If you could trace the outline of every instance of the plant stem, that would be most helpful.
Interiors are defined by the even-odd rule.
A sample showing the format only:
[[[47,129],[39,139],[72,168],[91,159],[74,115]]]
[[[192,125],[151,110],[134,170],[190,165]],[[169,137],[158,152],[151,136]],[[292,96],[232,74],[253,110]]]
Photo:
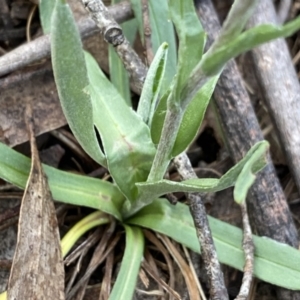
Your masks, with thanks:
[[[162,131],[160,140],[154,160],[147,180],[149,182],[157,181],[162,179],[166,171],[168,166],[171,159],[171,154],[176,138],[180,125],[183,115],[182,110],[178,106],[174,105],[173,108],[167,110],[165,120]]]

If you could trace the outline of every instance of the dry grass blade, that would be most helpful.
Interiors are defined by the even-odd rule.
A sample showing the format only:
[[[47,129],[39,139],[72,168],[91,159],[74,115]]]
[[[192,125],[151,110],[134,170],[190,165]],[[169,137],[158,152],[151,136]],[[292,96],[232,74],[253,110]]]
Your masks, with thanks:
[[[172,243],[169,238],[165,237],[167,236],[158,235],[158,236],[163,242],[173,257],[175,261],[180,269],[184,277],[187,286],[190,299],[197,300],[201,300],[197,285],[197,284],[194,280],[194,278],[192,272],[190,268],[174,245]]]
[[[115,228],[115,224],[116,223],[112,222],[109,228],[103,236],[96,248],[86,271],[82,278],[80,279],[68,294],[67,297],[68,300],[75,298],[76,300],[83,299],[85,293],[86,287],[90,278],[90,277],[97,268],[106,258],[111,252],[114,248],[120,238],[120,235],[117,235],[111,239],[113,235]]]
[[[112,251],[108,256],[106,260],[105,268],[105,272],[101,286],[99,298],[99,300],[104,300],[109,299],[109,296],[111,291],[112,279],[112,275],[114,260],[114,254]]]
[[[26,111],[26,117],[30,139],[32,155],[32,161],[30,174],[24,194],[20,211],[18,238],[17,245],[8,286],[8,299],[65,299],[64,290],[64,272],[63,263],[60,245],[60,240],[55,210],[48,184],[40,162],[35,142],[32,117],[28,108]]]
[[[179,294],[176,291],[169,287],[167,283],[158,276],[155,273],[148,262],[145,259],[142,264],[145,270],[159,285],[175,298],[175,299],[180,300],[181,298]],[[158,291],[161,293],[161,292],[159,289]]]
[[[172,259],[171,258],[168,252],[164,246],[152,232],[147,230],[144,230],[144,234],[147,239],[155,245],[162,254],[167,264],[169,276],[169,280],[168,284],[170,288],[174,290],[175,288],[175,276]],[[169,300],[173,300],[174,299],[172,295],[170,294]]]

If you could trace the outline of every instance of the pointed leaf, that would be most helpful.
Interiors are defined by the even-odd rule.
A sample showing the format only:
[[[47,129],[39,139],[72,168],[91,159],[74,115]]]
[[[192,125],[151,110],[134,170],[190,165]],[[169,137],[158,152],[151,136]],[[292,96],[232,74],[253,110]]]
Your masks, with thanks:
[[[148,0],[150,20],[152,48],[154,55],[161,44],[165,42],[169,45],[169,48],[167,61],[165,74],[162,89],[163,92],[167,90],[176,72],[176,66],[177,60],[176,49],[177,49],[174,29],[172,23],[169,19],[168,0],[163,0],[159,1],[155,0]],[[143,29],[144,26],[142,17],[141,0],[131,0],[132,7],[135,15],[137,19],[139,28],[140,35],[143,39],[144,36]]]
[[[300,29],[300,16],[295,19],[287,23],[284,26],[280,26],[268,24],[264,24],[250,29],[244,32],[232,40],[225,42],[214,49],[214,51],[208,51],[203,57],[203,61],[201,64],[202,71],[207,75],[213,75],[219,73],[222,69],[226,63],[226,62],[242,53],[262,44],[277,38],[283,37],[287,37],[291,35]],[[197,68],[201,67],[199,65]]]
[[[177,71],[177,78],[175,88],[175,92],[179,97],[179,93],[190,74],[194,68],[200,61],[203,53],[206,37],[205,33],[200,22],[195,10],[194,4],[192,0],[174,0],[169,3],[170,7],[170,11],[172,20],[176,28],[179,39],[178,64]]]
[[[93,106],[95,117],[94,121],[96,126],[99,131],[103,144],[108,163],[109,170],[113,178],[120,189],[128,199],[132,201],[136,199],[137,193],[137,189],[135,183],[139,181],[145,181],[148,175],[155,152],[155,148],[150,137],[150,131],[148,127],[132,109],[128,107],[114,87],[101,71],[96,61],[88,54],[86,54],[86,61],[90,84],[86,92],[90,94],[93,100]]]
[[[52,62],[55,80],[61,104],[68,123],[73,133],[85,151],[95,160],[102,165],[106,167],[106,159],[99,146],[94,129],[92,105],[90,97],[84,90],[89,84],[83,51],[80,36],[69,6],[61,0],[57,0],[52,18],[51,39],[51,44]]]
[[[250,158],[245,164],[236,181],[234,188],[234,200],[239,204],[240,204],[246,200],[246,198],[248,191],[254,182],[256,177],[253,173],[254,166],[257,161],[264,155],[265,155],[266,151],[263,147],[260,147],[254,152]]]
[[[144,122],[150,126],[151,124],[155,108],[156,108],[159,94],[164,76],[166,65],[167,56],[168,50],[168,45],[164,42],[157,51],[155,56],[147,73],[147,76],[145,80],[138,107],[137,112],[142,118]]]
[[[109,216],[101,211],[96,211],[92,213],[85,217],[74,225],[64,236],[61,241],[61,245],[63,257],[65,257],[79,239],[82,236],[88,231],[97,226],[98,226],[109,223],[111,221]]]
[[[188,206],[178,202],[175,206],[170,204],[166,199],[156,199],[153,203],[139,211],[133,218],[126,221],[128,223],[144,227],[149,229],[166,235],[196,252],[200,254],[200,249],[198,240],[191,215]],[[289,246],[275,241],[265,237],[254,236],[255,252],[254,275],[258,278],[265,281],[288,289],[299,290],[300,266],[300,251]],[[220,262],[242,271],[244,264],[244,253],[242,247],[243,234],[241,229],[211,217],[208,217],[218,255]]]
[[[202,123],[205,113],[213,92],[218,80],[219,76],[214,76],[202,87],[188,106],[182,120],[176,139],[173,149],[172,154],[173,158],[174,157],[181,153],[191,144],[195,137]],[[163,125],[166,113],[167,101],[167,97],[170,95],[166,93],[160,101],[156,111],[153,118],[153,122],[151,128],[151,134],[154,144],[158,144],[160,138]]]
[[[44,170],[48,178],[48,181],[53,198],[58,201],[66,203],[88,207],[101,210],[113,216],[119,220],[121,220],[120,211],[124,201],[124,197],[120,192],[116,186],[106,181],[78,175],[66,172],[60,171],[49,166],[43,165]],[[19,187],[24,188],[29,174],[31,160],[5,145],[0,142],[0,177],[5,180]]]
[[[58,224],[54,205],[47,181],[39,157],[34,137],[33,122],[28,122],[30,140],[32,156],[32,160],[30,173],[22,201],[20,212],[18,231],[18,238],[10,275],[8,286],[8,299],[49,299],[53,298],[59,300],[65,299],[64,286],[64,267],[61,250]]]
[[[144,249],[144,237],[141,229],[137,227],[132,226],[124,225],[126,234],[126,246],[124,255],[122,261],[120,270],[115,283],[111,294],[109,298],[111,300],[132,299],[135,289],[141,262],[142,262]]]
[[[138,188],[140,192],[140,201],[137,203],[142,206],[149,204],[154,197],[158,197],[165,194],[177,192],[214,192],[222,190],[234,185],[239,175],[243,169],[245,165],[252,157],[257,151],[260,155],[256,157],[257,160],[253,163],[252,168],[252,172],[256,173],[263,168],[266,164],[266,159],[265,155],[269,147],[268,141],[263,141],[256,144],[250,149],[245,157],[225,174],[219,179],[211,178],[197,179],[193,179],[187,180],[180,182],[176,182],[168,180],[163,180],[156,182],[137,183]]]

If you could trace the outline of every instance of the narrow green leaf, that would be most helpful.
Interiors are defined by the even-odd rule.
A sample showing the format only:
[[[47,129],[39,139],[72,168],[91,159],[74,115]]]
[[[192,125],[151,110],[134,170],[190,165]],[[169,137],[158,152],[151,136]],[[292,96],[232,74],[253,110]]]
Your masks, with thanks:
[[[51,19],[55,4],[55,1],[53,0],[40,0],[39,7],[39,14],[41,22],[42,27],[43,29],[43,33],[46,34],[50,33],[51,27]]]
[[[254,182],[256,177],[253,173],[254,166],[257,161],[259,161],[260,158],[265,155],[266,151],[267,150],[263,148],[265,147],[259,147],[253,154],[250,158],[245,164],[236,181],[234,188],[234,200],[239,204],[243,203],[246,199],[246,198],[248,191]]]
[[[103,143],[104,149],[107,159],[109,171],[119,188],[130,201],[134,201],[137,196],[137,190],[135,183],[139,181],[146,181],[155,152],[155,148],[151,140],[149,128],[131,108],[127,106],[125,102],[114,87],[102,72],[97,63],[90,54],[86,54],[86,63],[88,70],[90,85],[85,91],[91,95],[93,100],[94,118],[95,125],[99,131]]]
[[[163,0],[159,1],[155,0],[148,0],[149,9],[151,32],[151,37],[153,52],[155,54],[161,44],[165,42],[169,45],[169,48],[167,61],[165,74],[162,86],[162,92],[166,91],[170,85],[174,76],[176,72],[176,65],[177,61],[176,48],[177,50],[176,43],[175,34],[172,22],[169,19],[168,0]],[[142,9],[140,0],[131,0],[132,7],[135,15],[137,19],[139,28],[140,36],[144,39],[143,26]]]
[[[74,225],[64,236],[61,241],[62,256],[65,257],[79,239],[82,236],[88,231],[97,226],[98,226],[109,223],[111,221],[109,216],[101,211],[96,211],[92,213],[85,217]]]
[[[177,71],[177,77],[175,87],[174,86],[175,92],[179,97],[179,93],[190,74],[196,65],[200,62],[204,49],[205,42],[206,36],[195,10],[194,3],[192,0],[174,0],[169,3],[170,8],[171,18],[176,28],[179,39],[178,64]]]
[[[58,0],[56,3],[52,18],[51,39],[51,44],[52,62],[55,80],[59,96],[63,110],[69,125],[73,133],[85,151],[95,160],[102,165],[106,167],[106,159],[99,146],[94,129],[92,105],[90,97],[84,90],[89,84],[81,40],[78,30],[68,5]]]
[[[114,47],[110,45],[109,46],[109,63],[110,75],[110,79],[112,83],[118,91],[129,107],[130,105],[131,107],[131,96],[129,82],[129,77],[125,68],[122,62],[116,53]]]
[[[44,170],[48,178],[48,181],[53,198],[58,201],[65,203],[93,208],[97,209],[112,215],[119,220],[121,219],[120,211],[124,201],[124,197],[120,192],[117,187],[107,181],[103,181],[85,176],[82,176],[66,172],[60,171],[49,166],[43,165]],[[21,188],[25,188],[30,169],[30,159],[22,155],[0,142],[0,177],[5,180]]]
[[[284,26],[280,26],[268,24],[264,24],[250,29],[244,32],[237,37],[232,40],[225,43],[214,49],[214,51],[208,51],[203,57],[203,62],[197,68],[201,67],[204,73],[209,76],[219,73],[222,69],[226,63],[226,62],[242,53],[262,44],[277,38],[283,37],[287,37],[291,35],[300,29],[300,16],[292,21],[288,22]]]
[[[173,23],[174,22],[179,38],[179,60],[177,70],[177,77],[175,80],[175,85],[172,92],[173,101],[175,101],[185,83],[194,67],[198,64],[202,57],[205,41],[205,34],[195,11],[193,0],[183,1],[177,0],[170,2],[170,10]],[[188,106],[184,114],[175,142],[172,153],[173,157],[183,152],[194,139],[201,124],[208,104],[217,81],[217,77],[212,79],[196,94],[194,98]],[[155,144],[159,143],[167,109],[167,100],[169,95],[167,92],[162,98],[155,113],[151,130],[152,138]]]
[[[218,38],[215,43],[216,45],[221,43],[223,44],[237,37],[244,29],[249,19],[253,13],[258,2],[258,0],[235,0],[231,8],[225,21],[224,22]]]
[[[193,141],[196,136],[204,118],[205,113],[219,78],[218,75],[209,79],[207,83],[198,91],[194,98],[190,103],[187,108],[184,114],[176,139],[173,149],[172,154],[173,158],[174,157],[185,151],[188,147]]]
[[[171,88],[169,88],[162,96],[154,113],[151,125],[151,134],[152,140],[155,145],[158,145],[160,139],[163,126],[167,110],[167,100],[171,93]]]
[[[158,98],[164,76],[166,65],[166,61],[168,50],[168,45],[164,42],[157,51],[152,63],[148,71],[147,76],[145,80],[138,107],[137,112],[140,115],[144,122],[150,126],[151,124],[154,112],[157,105]]]
[[[266,164],[266,159],[265,155],[269,147],[268,141],[261,141],[253,146],[248,152],[244,158],[219,179],[211,178],[197,179],[193,179],[187,180],[180,182],[176,182],[168,180],[162,180],[155,182],[141,182],[136,184],[140,192],[140,201],[137,203],[144,206],[150,203],[152,199],[169,193],[180,192],[214,192],[222,190],[234,185],[239,175],[248,161],[258,152],[259,154],[256,159],[252,166],[252,171],[256,173],[263,168]]]
[[[200,254],[200,248],[193,222],[188,206],[178,203],[174,206],[164,199],[157,199],[148,206],[145,207],[132,218],[126,221],[126,223],[144,227],[166,235],[196,252]],[[254,270],[254,275],[260,279],[275,285],[294,290],[299,290],[300,266],[300,251],[289,246],[264,237],[254,236],[255,251]],[[239,270],[243,270],[244,262],[244,253],[242,247],[242,243],[243,235],[242,230],[219,220],[209,217],[209,221],[217,251],[219,260],[223,263]]]
[[[172,152],[172,157],[174,157],[181,153],[191,144],[195,137],[202,123],[205,113],[213,92],[218,80],[219,76],[214,76],[200,89],[191,102],[188,106],[184,114],[176,139]],[[156,111],[153,118],[153,122],[151,128],[151,136],[154,144],[158,144],[160,138],[163,125],[166,113],[167,108],[167,98],[169,95],[167,92],[160,101]]]
[[[144,249],[144,237],[141,229],[137,227],[132,226],[124,225],[126,234],[126,246],[124,255],[122,261],[120,270],[115,283],[111,294],[108,300],[132,299],[136,285],[137,280],[141,262],[142,262]]]

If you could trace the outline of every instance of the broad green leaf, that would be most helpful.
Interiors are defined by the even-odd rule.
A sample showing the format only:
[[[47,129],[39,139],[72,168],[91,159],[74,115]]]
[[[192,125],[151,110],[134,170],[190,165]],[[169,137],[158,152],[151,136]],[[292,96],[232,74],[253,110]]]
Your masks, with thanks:
[[[137,196],[137,189],[135,183],[139,181],[146,181],[155,152],[155,148],[150,137],[150,131],[148,127],[141,119],[125,102],[114,87],[102,72],[97,63],[90,54],[86,54],[86,61],[90,85],[85,91],[91,95],[93,100],[94,118],[95,125],[99,131],[103,144],[108,164],[108,168],[112,177],[120,189],[130,201],[134,201]]]
[[[49,166],[43,165],[44,170],[48,178],[48,181],[53,198],[58,201],[65,203],[93,208],[97,209],[112,215],[119,220],[121,219],[120,211],[124,201],[124,197],[120,192],[117,187],[107,181],[103,181],[85,176],[76,175],[71,173],[60,171]],[[25,188],[30,169],[30,159],[22,155],[0,142],[0,177],[5,180],[21,188]]]
[[[291,35],[300,29],[300,16],[292,21],[288,22],[284,26],[280,26],[268,24],[264,24],[250,29],[244,32],[232,40],[225,43],[214,49],[214,51],[208,51],[203,57],[202,63],[195,68],[201,68],[204,73],[208,76],[214,75],[219,73],[222,69],[226,63],[226,62],[242,53],[262,44],[277,38],[283,37],[287,37]]]
[[[39,14],[41,22],[42,27],[43,29],[43,33],[46,34],[50,33],[51,27],[51,19],[55,4],[56,1],[54,0],[40,0],[39,7]]]
[[[111,294],[109,300],[132,299],[135,290],[141,262],[142,262],[144,249],[144,237],[141,229],[137,227],[132,226],[124,225],[126,234],[126,243],[125,252],[122,260],[121,267],[119,272]]]
[[[57,0],[52,18],[51,39],[51,47],[53,71],[60,100],[63,110],[69,125],[73,133],[85,151],[95,160],[102,165],[106,167],[106,159],[99,146],[94,129],[92,105],[90,95],[84,91],[89,84],[83,51],[80,36],[69,6],[60,0]]]
[[[173,92],[179,96],[179,93],[195,66],[200,62],[204,49],[206,36],[195,10],[194,3],[192,0],[174,0],[169,2],[169,7],[171,15],[171,18],[175,26],[179,39],[178,62],[176,83]]]
[[[248,152],[244,158],[219,179],[211,178],[185,180],[181,182],[176,182],[168,180],[162,180],[155,182],[141,182],[136,184],[140,193],[140,201],[135,205],[140,205],[135,209],[137,210],[141,207],[150,203],[152,199],[169,193],[180,192],[216,192],[225,189],[234,185],[239,175],[248,161],[255,155],[256,160],[252,166],[252,172],[255,173],[262,169],[266,164],[266,153],[269,147],[268,141],[261,141],[254,145]],[[256,156],[256,152],[260,154]]]
[[[133,217],[125,222],[138,226],[141,226],[166,235],[196,252],[200,254],[200,249],[193,221],[188,206],[178,202],[175,206],[170,204],[166,199],[157,199],[148,206],[145,207]],[[300,266],[300,251],[289,246],[264,237],[253,236],[255,248],[254,275],[258,278],[265,281],[288,289],[299,290]],[[242,230],[219,220],[209,217],[209,221],[217,251],[219,260],[223,263],[233,267],[242,271],[244,266],[244,253],[242,247],[242,243],[243,235]]]
[[[213,92],[218,80],[219,76],[214,76],[202,87],[188,106],[184,114],[176,139],[172,152],[172,156],[174,157],[183,152],[191,143],[194,139],[202,123],[205,113]],[[160,138],[164,120],[165,118],[167,103],[167,98],[170,94],[165,94],[162,98],[155,112],[151,129],[151,134],[154,144],[158,144]]]
[[[109,59],[110,79],[113,84],[119,92],[129,106],[131,106],[131,98],[129,82],[129,77],[121,60],[118,56],[113,46],[109,45]],[[137,30],[137,23],[136,19],[132,19],[123,23],[121,26],[124,34],[130,43],[132,45],[136,36]],[[110,4],[116,4],[120,2],[120,0],[112,0]]]
[[[151,32],[151,37],[153,52],[155,54],[161,44],[165,42],[169,45],[168,55],[164,80],[162,86],[162,92],[166,91],[170,85],[174,76],[176,72],[176,65],[177,61],[176,48],[177,50],[176,43],[175,34],[174,30],[173,25],[169,18],[168,4],[168,0],[148,0],[149,9]],[[143,29],[143,22],[141,4],[141,0],[131,0],[132,7],[136,18],[138,22],[140,36],[141,36],[143,41],[144,34]]]
[[[161,87],[162,82],[164,75],[166,66],[166,62],[168,50],[168,45],[164,42],[157,51],[152,63],[148,71],[147,76],[145,80],[138,107],[137,112],[140,115],[144,122],[150,126],[151,124],[154,112],[157,105],[158,98]]]
[[[109,216],[101,211],[96,211],[92,213],[85,217],[74,225],[64,236],[61,241],[62,256],[65,257],[79,239],[82,236],[88,231],[97,226],[98,226],[109,223],[111,221]]]

